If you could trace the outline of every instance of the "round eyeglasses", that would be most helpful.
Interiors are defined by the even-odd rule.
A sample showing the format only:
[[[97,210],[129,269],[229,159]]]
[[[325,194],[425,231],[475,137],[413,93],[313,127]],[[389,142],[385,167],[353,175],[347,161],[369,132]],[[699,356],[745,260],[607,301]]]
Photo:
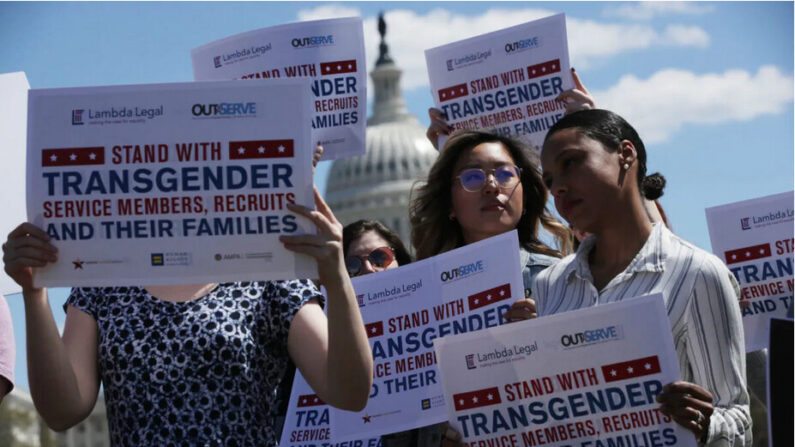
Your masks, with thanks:
[[[477,192],[483,189],[488,180],[488,176],[487,172],[479,168],[470,168],[463,171],[456,177],[460,182],[463,189],[469,192]],[[520,181],[521,170],[518,166],[505,165],[487,171],[493,175],[497,185],[503,189],[510,189],[516,186]]]
[[[389,247],[377,247],[366,256],[350,256],[346,257],[345,262],[347,271],[351,277],[358,276],[363,269],[365,260],[369,261],[371,265],[382,269],[391,264],[395,259],[393,250]]]

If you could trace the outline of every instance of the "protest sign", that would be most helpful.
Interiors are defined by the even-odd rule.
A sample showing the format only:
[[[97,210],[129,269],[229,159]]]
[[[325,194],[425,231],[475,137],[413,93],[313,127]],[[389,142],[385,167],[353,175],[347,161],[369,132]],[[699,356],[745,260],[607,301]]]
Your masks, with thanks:
[[[29,96],[27,174],[27,219],[48,232],[59,252],[59,261],[35,272],[37,286],[88,286],[195,283],[316,277],[316,263],[309,257],[288,252],[278,240],[280,234],[315,233],[314,224],[287,211],[286,203],[313,204],[311,162],[313,147],[307,127],[291,125],[308,116],[306,80],[292,80],[275,83],[235,81],[107,87],[31,90]]]
[[[296,446],[299,438],[306,445],[313,440],[318,447],[333,442],[355,440],[368,447],[368,438],[447,421],[447,416],[433,348],[433,339],[447,335],[475,331],[501,324],[503,314],[515,300],[524,297],[516,230],[396,269],[354,278],[353,283],[370,341],[374,359],[374,381],[367,407],[361,412],[337,411],[314,400],[313,392],[306,386],[292,391],[281,446]],[[306,383],[297,376],[295,384]]]
[[[565,104],[555,99],[560,93],[574,87],[570,72],[565,19],[565,14],[553,16],[427,50],[425,54],[434,104],[445,113],[448,123],[455,129],[480,129],[519,139],[530,145],[538,155],[547,129],[565,114]]]
[[[746,351],[751,352],[767,347],[767,320],[771,317],[784,318],[792,305],[793,289],[793,218],[795,214],[793,207],[793,191],[705,209],[713,253],[724,261],[739,283],[741,305]]]
[[[310,79],[311,103],[312,113],[302,124],[311,124],[313,142],[320,142],[324,148],[323,159],[343,158],[365,153],[366,103],[366,69],[362,21],[360,17],[344,18],[302,22],[282,25],[246,32],[203,45],[191,51],[195,80],[206,80],[305,78]]]
[[[0,157],[3,168],[3,174],[0,178],[0,190],[4,191],[2,215],[0,213],[0,234],[4,237],[25,220],[25,197],[20,191],[21,186],[25,184],[25,134],[27,115],[27,94],[29,85],[24,72],[16,72],[0,74],[0,112],[0,147],[2,151]],[[3,270],[0,274],[0,294],[11,294],[21,292],[20,287]]]
[[[660,412],[655,398],[666,384],[679,379],[679,369],[667,316],[661,295],[657,294],[521,322],[478,332],[436,339],[435,347],[451,425],[462,434],[465,444],[473,446],[570,446],[585,447],[674,445],[679,446],[696,446],[694,435]]]

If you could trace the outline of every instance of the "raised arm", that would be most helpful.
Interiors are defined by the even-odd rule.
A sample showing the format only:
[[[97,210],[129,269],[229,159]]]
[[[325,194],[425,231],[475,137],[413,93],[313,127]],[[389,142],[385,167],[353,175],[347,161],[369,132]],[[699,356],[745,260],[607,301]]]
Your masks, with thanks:
[[[317,260],[320,280],[326,289],[328,314],[327,318],[316,301],[310,301],[293,317],[288,336],[288,351],[295,364],[318,395],[328,404],[351,411],[360,411],[366,405],[372,383],[373,360],[366,333],[352,285],[344,265],[342,245],[342,227],[315,188],[316,211],[299,205],[288,205],[292,211],[311,219],[318,228],[318,235],[283,236],[281,239],[287,249],[312,256]]]
[[[57,252],[46,233],[32,224],[23,223],[11,232],[3,245],[5,272],[21,286],[25,307],[28,372],[31,393],[36,409],[50,428],[58,431],[67,429],[83,420],[93,408],[98,395],[99,381],[97,366],[97,329],[95,319],[70,305],[67,313],[63,337],[60,336],[50,308],[46,289],[33,287],[33,269],[57,261]]]

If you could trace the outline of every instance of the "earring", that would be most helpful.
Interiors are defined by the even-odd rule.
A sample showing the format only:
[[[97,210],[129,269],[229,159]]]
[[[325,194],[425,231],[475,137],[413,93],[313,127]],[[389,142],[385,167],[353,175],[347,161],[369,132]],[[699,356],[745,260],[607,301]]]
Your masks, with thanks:
[[[628,170],[630,166],[629,163],[625,163],[623,166],[624,171],[625,170]]]

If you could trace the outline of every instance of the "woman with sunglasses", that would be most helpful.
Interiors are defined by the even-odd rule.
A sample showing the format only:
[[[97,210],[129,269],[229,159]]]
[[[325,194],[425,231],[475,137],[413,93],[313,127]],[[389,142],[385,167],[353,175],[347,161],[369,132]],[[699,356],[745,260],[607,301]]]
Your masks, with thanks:
[[[711,446],[751,446],[751,425],[745,381],[743,331],[733,276],[718,258],[673,235],[662,223],[650,223],[641,192],[646,170],[646,150],[633,127],[613,112],[597,109],[580,111],[564,117],[548,131],[541,156],[544,182],[554,197],[560,215],[581,230],[592,234],[581,245],[577,252],[541,273],[532,286],[540,316],[564,312],[658,292],[663,294],[670,322],[682,380],[666,385],[658,398],[662,412],[693,433],[701,443]]]
[[[352,277],[373,273],[406,265],[411,262],[411,257],[397,233],[377,221],[369,220],[360,220],[343,227],[343,250],[348,274]]]

